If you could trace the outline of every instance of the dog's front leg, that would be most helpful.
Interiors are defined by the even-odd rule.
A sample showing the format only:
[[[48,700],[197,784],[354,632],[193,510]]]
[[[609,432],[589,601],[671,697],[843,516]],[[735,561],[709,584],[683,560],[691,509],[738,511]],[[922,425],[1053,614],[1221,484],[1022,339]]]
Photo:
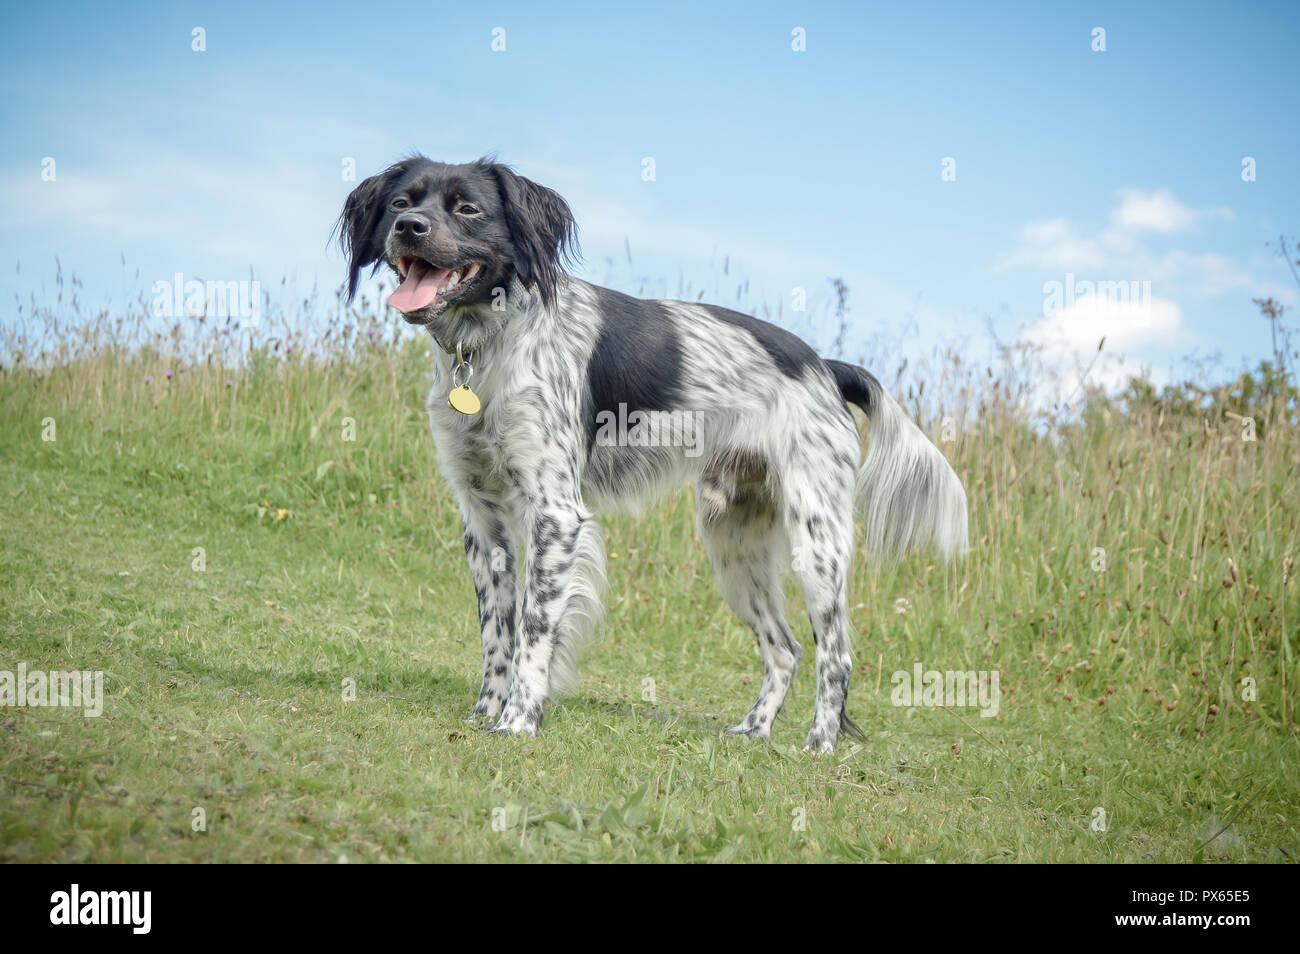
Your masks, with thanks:
[[[482,640],[483,671],[481,689],[469,721],[480,724],[496,722],[501,713],[510,689],[512,659],[514,654],[517,592],[515,581],[516,546],[505,509],[495,502],[477,497],[464,497],[461,502],[465,552],[476,593]]]
[[[514,676],[507,701],[496,730],[500,733],[536,735],[541,725],[546,701],[555,688],[556,676],[573,663],[580,625],[593,622],[594,609],[583,604],[598,603],[598,581],[603,578],[603,549],[599,529],[579,501],[549,498],[544,505],[533,509],[527,518],[527,579],[514,656]]]

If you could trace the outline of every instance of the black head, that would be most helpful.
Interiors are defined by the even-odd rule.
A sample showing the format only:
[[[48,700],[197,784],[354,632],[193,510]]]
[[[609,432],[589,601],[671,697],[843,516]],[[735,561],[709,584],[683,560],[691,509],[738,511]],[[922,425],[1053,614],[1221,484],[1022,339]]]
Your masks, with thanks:
[[[387,263],[402,281],[389,303],[413,324],[428,324],[449,309],[469,309],[493,303],[494,289],[509,288],[514,276],[553,307],[557,285],[575,242],[575,222],[567,203],[556,193],[514,173],[507,166],[485,159],[458,165],[442,164],[414,155],[363,181],[348,197],[336,227],[349,262],[348,301],[355,295],[362,269]]]

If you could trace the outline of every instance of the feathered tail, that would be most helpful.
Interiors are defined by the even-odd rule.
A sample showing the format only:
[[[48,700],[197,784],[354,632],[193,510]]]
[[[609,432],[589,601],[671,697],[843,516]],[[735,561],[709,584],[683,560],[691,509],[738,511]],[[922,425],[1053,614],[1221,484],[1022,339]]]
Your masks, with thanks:
[[[961,482],[939,449],[928,439],[873,375],[858,366],[830,359],[826,363],[845,400],[860,406],[871,424],[867,457],[857,476],[856,495],[864,517],[866,545],[872,553],[884,557],[899,556],[911,550],[933,547],[945,558],[964,552],[967,546],[967,498]]]

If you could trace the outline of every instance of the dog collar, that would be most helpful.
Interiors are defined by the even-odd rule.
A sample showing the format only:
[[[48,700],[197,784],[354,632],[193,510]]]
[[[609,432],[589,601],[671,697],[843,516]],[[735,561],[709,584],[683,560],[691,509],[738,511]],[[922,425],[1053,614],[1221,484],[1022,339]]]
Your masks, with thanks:
[[[459,341],[454,349],[443,347],[447,353],[454,356],[455,362],[452,369],[452,388],[448,395],[448,406],[462,415],[470,416],[478,413],[481,407],[481,400],[470,388],[469,381],[473,374],[472,358],[473,352],[466,353]]]

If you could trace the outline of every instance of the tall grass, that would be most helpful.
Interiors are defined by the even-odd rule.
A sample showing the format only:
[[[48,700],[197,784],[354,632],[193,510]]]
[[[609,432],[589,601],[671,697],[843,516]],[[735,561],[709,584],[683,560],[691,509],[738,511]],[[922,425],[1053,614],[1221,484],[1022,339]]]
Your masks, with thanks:
[[[1280,361],[1223,383],[1156,388],[1141,380],[1116,395],[1061,384],[1031,347],[992,344],[986,363],[952,349],[872,368],[951,459],[970,496],[971,552],[950,566],[919,555],[885,566],[858,559],[850,591],[856,665],[848,709],[870,736],[823,761],[798,755],[813,700],[811,672],[799,674],[770,747],[718,737],[752,703],[759,671],[752,637],[723,604],[695,529],[688,488],[640,516],[605,521],[610,580],[603,642],[584,659],[579,693],[555,709],[538,740],[483,738],[465,726],[479,668],[475,612],[454,505],[441,479],[422,411],[430,346],[368,300],[268,297],[256,327],[207,317],[160,323],[143,302],[121,314],[84,311],[77,282],[60,277],[55,301],[18,308],[0,327],[0,665],[108,670],[105,717],[0,709],[0,858],[29,860],[646,859],[1284,860],[1295,856],[1296,658],[1297,398]],[[928,670],[998,670],[1002,695],[997,717],[891,706],[891,678],[919,662]],[[714,289],[623,280],[627,291],[720,301],[782,322],[832,353],[856,339],[839,284],[812,320],[753,302],[725,269]],[[800,596],[791,585],[789,619],[813,656]],[[210,831],[191,830],[194,807],[207,807]],[[791,830],[791,808],[807,812],[808,829]],[[344,681],[356,683],[356,702],[340,701]]]
[[[1002,668],[1005,689],[1037,704],[1083,714],[1109,708],[1197,733],[1216,732],[1238,720],[1257,720],[1292,732],[1297,699],[1295,586],[1291,566],[1297,547],[1297,441],[1294,391],[1244,387],[1247,376],[1219,389],[1158,393],[1139,381],[1121,396],[1085,391],[1070,406],[1055,402],[1030,349],[1008,347],[983,368],[938,351],[919,376],[908,368],[874,369],[919,416],[966,484],[971,504],[971,553],[952,568],[917,557],[889,567],[859,561],[853,589],[860,661],[873,680],[918,660],[938,668]],[[145,315],[83,314],[73,305],[30,309],[3,328],[0,395],[5,457],[45,471],[82,466],[140,482],[175,481],[188,493],[255,519],[321,525],[376,515],[409,529],[412,546],[456,535],[454,513],[436,470],[421,408],[427,373],[428,340],[400,329],[367,298],[350,307],[304,298],[290,315],[271,308],[257,328],[203,318],[163,327]],[[611,536],[708,574],[690,530],[691,505],[685,493],[675,503],[611,525]],[[58,430],[56,442],[36,439],[49,418]]]

